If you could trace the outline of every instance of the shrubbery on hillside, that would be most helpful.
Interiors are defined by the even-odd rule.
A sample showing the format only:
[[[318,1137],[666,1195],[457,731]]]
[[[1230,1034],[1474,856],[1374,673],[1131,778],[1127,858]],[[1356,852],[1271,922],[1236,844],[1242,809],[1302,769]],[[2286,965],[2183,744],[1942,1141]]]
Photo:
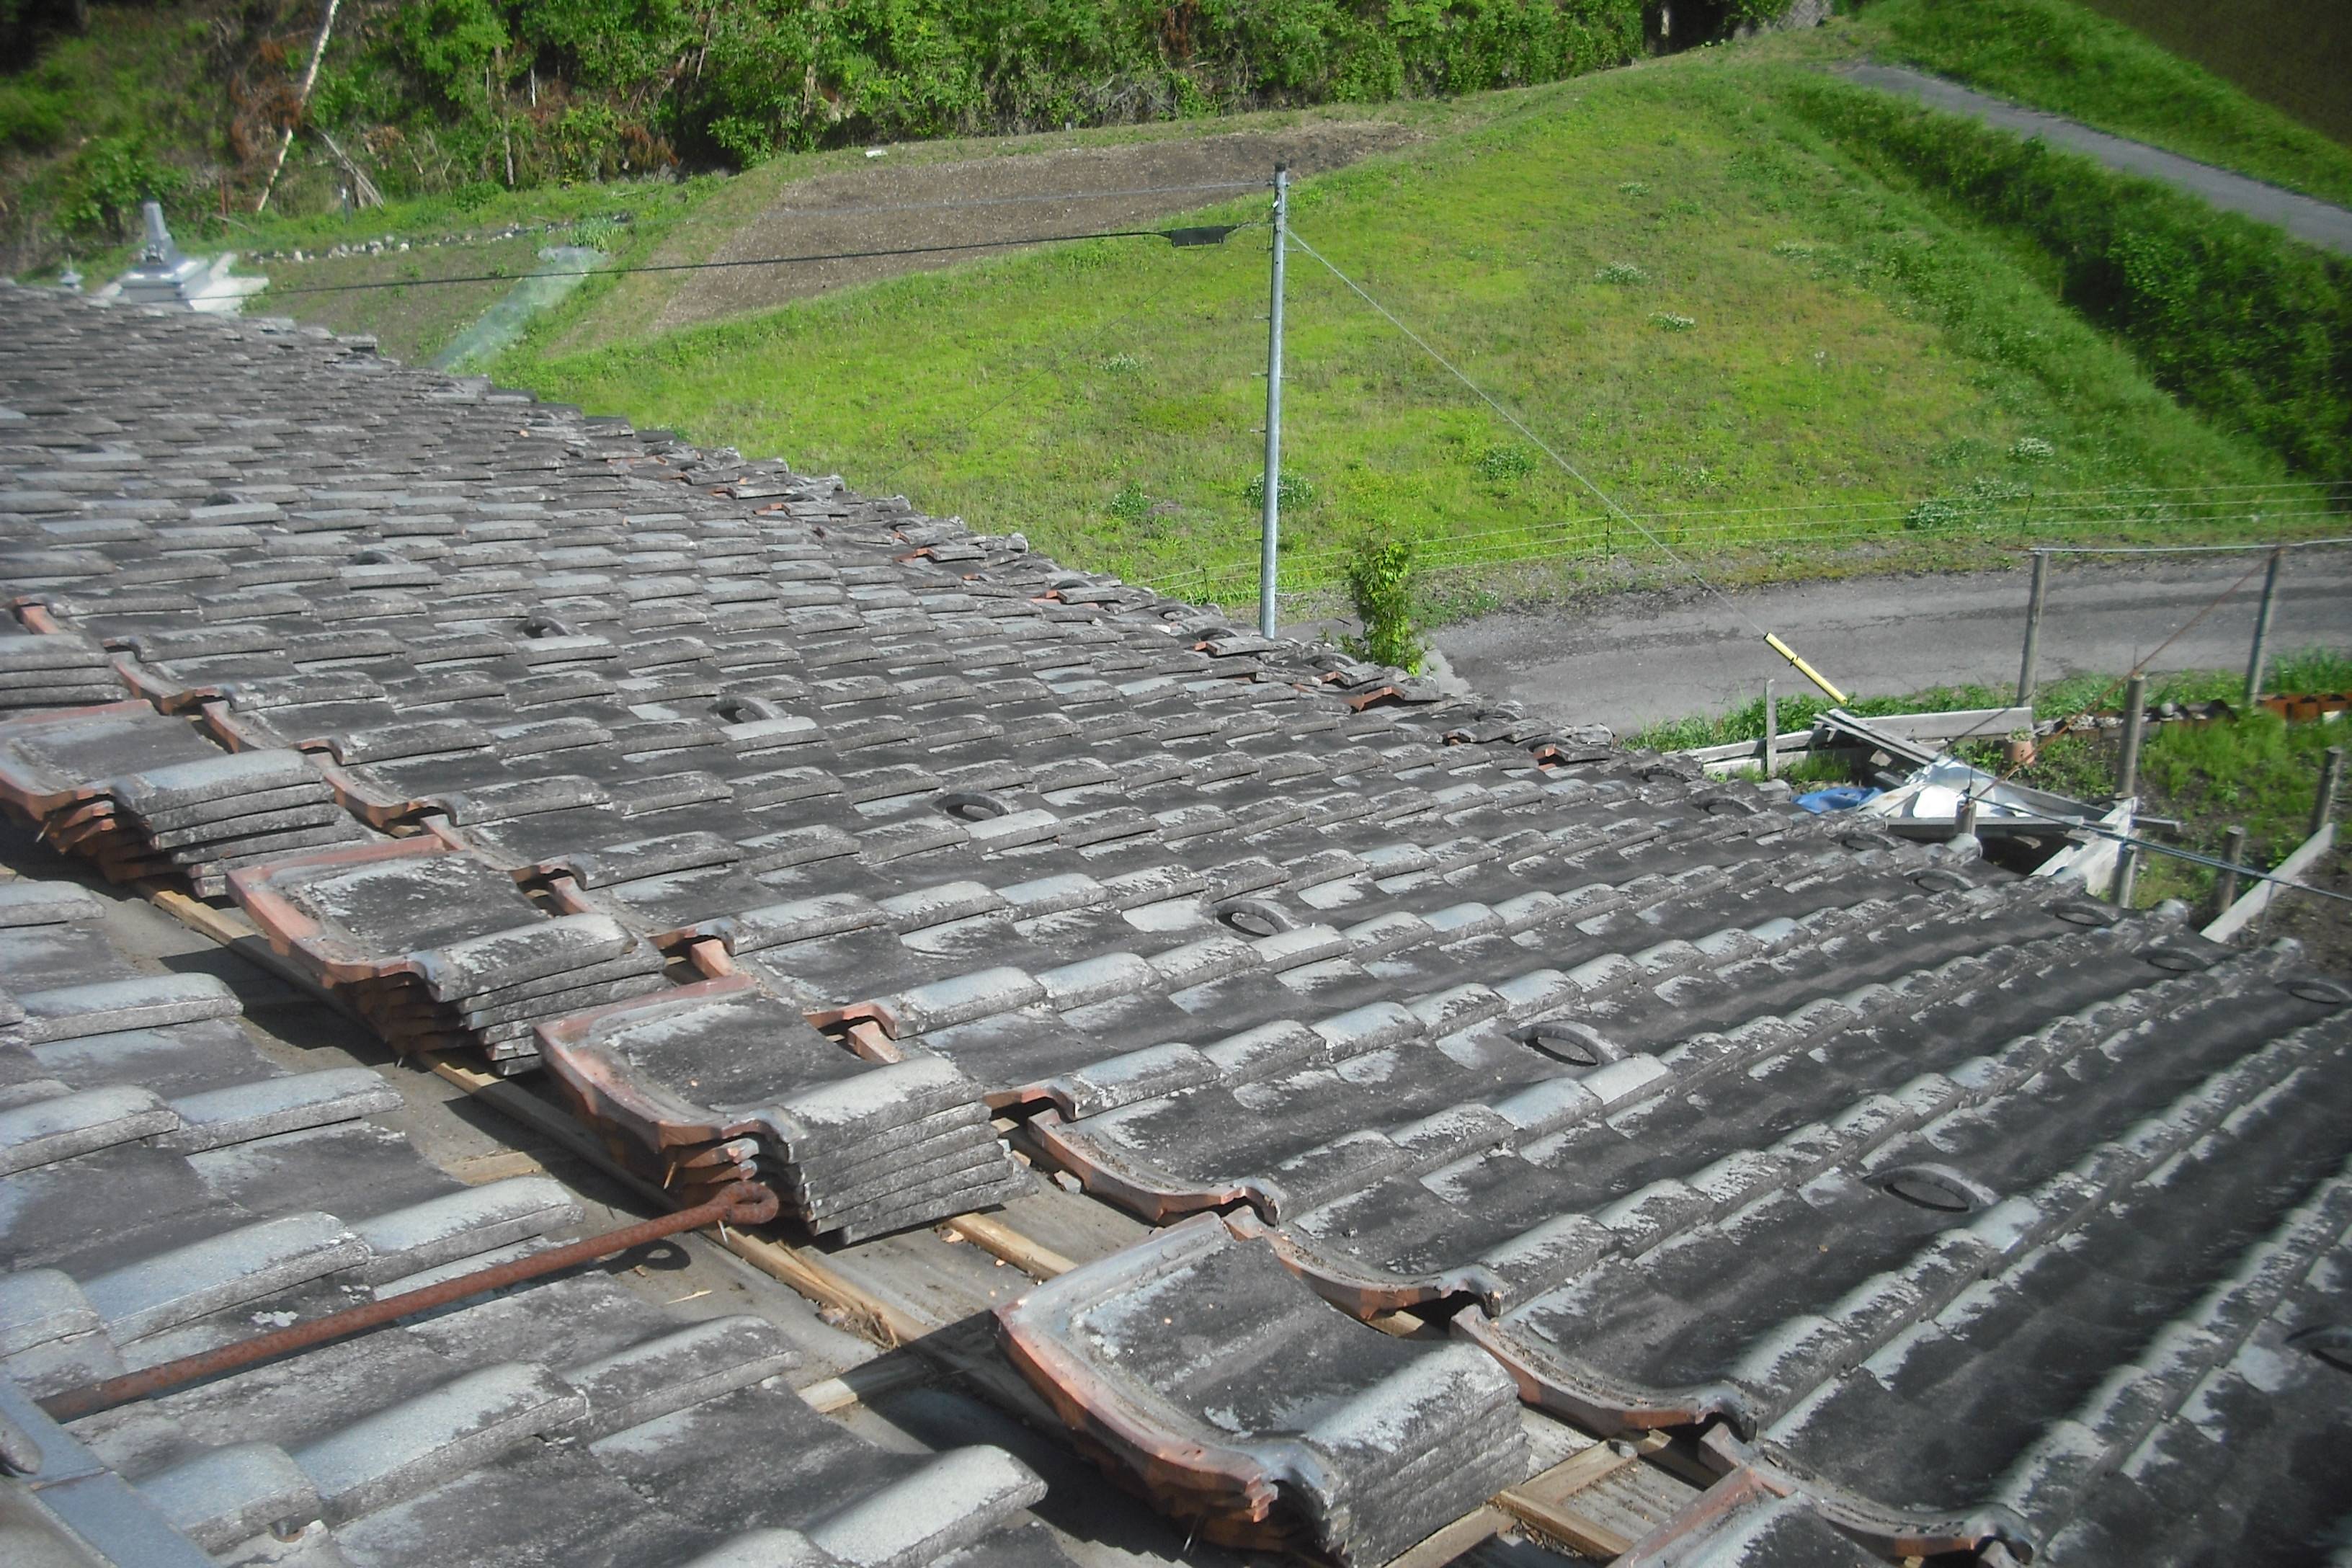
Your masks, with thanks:
[[[2220,427],[2243,429],[2305,472],[2332,476],[2352,472],[2352,266],[2307,247],[2272,227],[2223,212],[2158,184],[2110,174],[2090,160],[1859,89],[1823,82],[1797,89],[1792,100],[1844,150],[1883,177],[1951,200],[1974,217],[2030,239],[2053,258],[2065,303],[2128,343],[2157,382]]]
[[[1634,58],[1643,51],[1643,0],[745,0],[708,7],[667,0],[345,0],[308,116],[367,161],[375,182],[392,195],[652,172],[677,161],[742,164],[786,149],[1135,121],[1257,107],[1446,94],[1546,81]],[[205,0],[184,10],[241,36],[241,63],[215,87],[228,103],[228,146],[207,150],[235,164],[275,150],[320,13],[302,0],[277,10]],[[24,151],[62,150],[92,133],[66,95],[36,86],[38,70],[0,80],[0,135]],[[100,7],[93,32],[114,26],[118,13]],[[1788,0],[1737,0],[1739,14]]]

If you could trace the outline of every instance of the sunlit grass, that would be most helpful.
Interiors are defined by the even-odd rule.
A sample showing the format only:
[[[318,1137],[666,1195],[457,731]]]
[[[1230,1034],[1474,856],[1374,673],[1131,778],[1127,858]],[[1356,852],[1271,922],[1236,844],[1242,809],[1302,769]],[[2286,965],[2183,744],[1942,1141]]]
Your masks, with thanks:
[[[2273,459],[2200,423],[2151,386],[2127,353],[2074,318],[2010,252],[1851,168],[1773,99],[1792,67],[1713,52],[1518,95],[1488,123],[1306,184],[1294,205],[1297,232],[1513,406],[1596,482],[1636,511],[1702,511],[1851,503],[1899,511],[1927,497],[2276,479]],[[1266,257],[1262,227],[1211,251],[1111,240],[888,280],[720,324],[583,353],[550,354],[570,330],[561,315],[496,367],[502,380],[915,500],[992,531],[1018,531],[1061,559],[1214,597],[1255,567]],[[1564,531],[1611,531],[1619,550],[1646,549],[1550,462],[1497,459],[1517,437],[1303,253],[1291,258],[1285,431],[1286,468],[1311,479],[1316,500],[1286,515],[1285,584],[1307,589],[1335,581],[1342,552],[1367,531],[1409,534],[1435,566],[1555,553]],[[1696,519],[1654,525],[1685,545],[1727,526]],[[1789,562],[1749,561],[1748,579],[1809,571],[1801,543]],[[1728,525],[1779,547],[1772,517]],[[1957,548],[1920,538],[1918,549],[1966,561],[1968,528]],[[1262,216],[1263,203],[1213,209],[1204,217]]]

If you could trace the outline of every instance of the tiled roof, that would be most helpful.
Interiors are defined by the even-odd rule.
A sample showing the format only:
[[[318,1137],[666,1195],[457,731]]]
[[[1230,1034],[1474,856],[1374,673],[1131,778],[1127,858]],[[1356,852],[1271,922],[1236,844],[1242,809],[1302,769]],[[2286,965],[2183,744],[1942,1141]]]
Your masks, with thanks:
[[[304,1561],[421,1563],[501,1561],[683,1563],[732,1551],[736,1561],[932,1563],[1010,1528],[1027,1563],[1061,1560],[1017,1518],[1044,1488],[1019,1462],[991,1447],[913,1458],[876,1449],[816,1414],[778,1379],[798,1358],[774,1327],[757,1316],[681,1319],[596,1273],[570,1275],[58,1426],[34,1401],[295,1322],[533,1253],[583,1217],[565,1190],[543,1175],[462,1185],[371,1118],[401,1101],[379,1073],[360,1067],[289,1075],[257,1049],[220,980],[145,973],[110,945],[99,900],[71,884],[0,882],[0,958],[13,1017],[0,1043],[0,1419],[41,1449],[27,1480],[58,1520],[127,1566],[203,1561],[277,1530],[281,1541],[317,1537]],[[833,1553],[788,1557],[770,1536],[785,1531]],[[791,1453],[782,1472],[745,1457]]]
[[[618,1165],[688,1204],[750,1180],[774,1193],[802,1235],[847,1244],[1013,1198],[1045,1170],[1164,1229],[1006,1310],[1007,1344],[1080,1444],[1215,1538],[1377,1563],[1528,1478],[1511,1397],[1604,1434],[1672,1429],[1727,1480],[1649,1561],[1798,1561],[1839,1547],[2189,1561],[2207,1547],[2329,1527],[2312,1452],[2340,1423],[2342,1319],[2352,995],[2284,949],[2233,952],[2190,934],[2177,906],[2124,917],[2067,881],[2013,877],[1959,842],[1925,847],[1787,810],[1771,795],[1292,643],[824,479],[378,359],[362,342],[0,288],[0,566],[23,623],[0,634],[0,805],[106,873],[236,900],[288,962],[397,1047],[551,1079]],[[173,1087],[36,1110],[15,1142],[36,1165],[186,1137]],[[206,998],[142,983],[68,997],[10,979],[20,1031],[203,1026]],[[663,1517],[725,1508],[627,1432],[580,1447]],[[940,1496],[1025,1499],[1011,1472],[949,1456]],[[2228,1507],[2141,1505],[2202,1465],[2233,1478]],[[308,1194],[328,1229],[285,1245],[334,1279],[350,1215]],[[797,1405],[769,1452],[843,1441]],[[549,1402],[580,1365],[518,1358]],[[1408,1308],[1420,1341],[1362,1327]],[[472,1412],[539,1397],[483,1384]],[[817,1545],[860,1563],[845,1524]]]

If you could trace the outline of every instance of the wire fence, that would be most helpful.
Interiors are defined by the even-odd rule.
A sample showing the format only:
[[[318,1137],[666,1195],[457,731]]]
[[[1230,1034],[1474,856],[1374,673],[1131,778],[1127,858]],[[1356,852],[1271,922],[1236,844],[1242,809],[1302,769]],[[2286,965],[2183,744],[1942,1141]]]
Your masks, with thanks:
[[[1907,503],[1877,500],[1758,509],[1694,509],[1627,513],[1624,519],[1598,510],[1545,524],[1414,536],[1416,568],[1429,573],[1457,573],[1535,562],[1582,563],[1654,552],[1646,532],[1676,548],[1718,553],[1887,542],[1964,541],[2011,550],[2095,541],[2188,548],[2218,537],[2257,537],[2270,542],[2346,532],[2352,519],[2352,479],[2207,487],[2107,489],[1936,498]],[[1229,603],[1255,595],[1258,563],[1254,552],[1145,576],[1159,591],[1196,603]],[[1315,596],[1343,585],[1350,549],[1327,548],[1285,552],[1281,563],[1283,597]]]

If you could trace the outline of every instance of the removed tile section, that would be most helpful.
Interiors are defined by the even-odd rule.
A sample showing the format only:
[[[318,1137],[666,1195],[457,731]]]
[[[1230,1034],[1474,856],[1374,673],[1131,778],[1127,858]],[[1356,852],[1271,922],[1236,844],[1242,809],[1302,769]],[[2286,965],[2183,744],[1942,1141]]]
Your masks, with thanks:
[[[1214,1215],[1202,1215],[1162,1230],[1117,1254],[1068,1273],[997,1311],[1006,1351],[1097,1457],[1143,1488],[1158,1505],[1228,1545],[1293,1550],[1353,1565],[1382,1563],[1526,1476],[1531,1466],[1512,1384],[1496,1365],[1467,1346],[1406,1342],[1350,1321],[1305,1291],[1264,1242],[1237,1239]]]

